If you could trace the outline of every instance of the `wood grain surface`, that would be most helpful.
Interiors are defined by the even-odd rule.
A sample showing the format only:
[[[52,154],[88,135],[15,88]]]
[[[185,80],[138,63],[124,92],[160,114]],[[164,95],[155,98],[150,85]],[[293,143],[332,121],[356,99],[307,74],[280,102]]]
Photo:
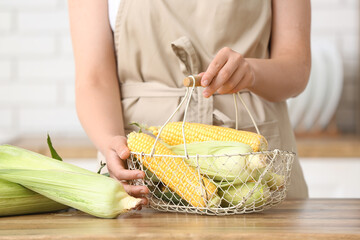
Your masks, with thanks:
[[[279,206],[260,213],[228,216],[204,216],[189,214],[163,213],[148,209],[126,213],[115,219],[99,219],[77,211],[0,218],[0,239],[214,239],[218,240],[225,239],[335,239],[360,239],[360,199],[309,199],[311,200],[286,201]]]

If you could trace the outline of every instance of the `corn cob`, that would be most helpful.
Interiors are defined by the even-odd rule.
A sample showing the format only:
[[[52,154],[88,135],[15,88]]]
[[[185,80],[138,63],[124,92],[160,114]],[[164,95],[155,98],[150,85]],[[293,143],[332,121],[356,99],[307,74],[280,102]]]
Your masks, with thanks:
[[[120,214],[138,206],[141,200],[130,196],[126,193],[122,185],[117,181],[113,179],[64,162],[52,159],[43,155],[10,145],[0,145],[0,179],[19,184],[50,199],[60,203],[80,210],[95,216],[103,218],[112,218],[116,217]]]
[[[267,150],[268,144],[264,136],[251,132],[246,131],[242,131],[230,128],[209,125],[197,123],[185,123],[184,127],[186,143],[200,142],[205,141],[234,141],[239,142],[250,145],[254,152]],[[171,122],[166,125],[163,129],[160,136],[161,140],[170,145],[177,145],[183,143],[182,122]],[[152,127],[147,128],[157,137],[159,131],[159,127]]]
[[[192,168],[187,165],[181,158],[173,157],[154,157],[146,156],[141,159],[144,166],[153,173],[166,185],[194,207],[205,207],[208,202],[216,204],[216,199],[218,199],[216,186],[207,179],[201,176]],[[128,147],[133,152],[149,154],[150,153],[155,142],[154,138],[144,133],[139,133],[133,132],[128,135]],[[161,143],[157,141],[155,149],[155,154],[160,155],[175,155],[174,153]]]
[[[7,216],[29,214],[34,213],[38,213],[51,212],[55,211],[70,208],[50,199],[45,197],[22,186],[21,185],[4,180],[0,179],[0,216]]]
[[[231,185],[230,187],[226,188],[220,190],[219,193],[224,200],[225,200],[222,205],[227,206],[234,206],[240,204],[245,198],[245,204],[241,207],[247,207],[249,208],[264,205],[271,195],[270,190],[267,185],[260,184],[259,183],[255,189],[256,183],[254,182],[246,182],[248,183]]]

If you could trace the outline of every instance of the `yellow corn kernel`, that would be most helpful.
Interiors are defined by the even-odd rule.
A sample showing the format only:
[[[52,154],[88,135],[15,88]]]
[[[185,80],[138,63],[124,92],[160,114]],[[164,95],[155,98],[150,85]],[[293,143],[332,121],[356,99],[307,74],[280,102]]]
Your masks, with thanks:
[[[243,131],[230,128],[210,125],[197,123],[185,123],[184,127],[186,143],[200,142],[207,141],[232,141],[239,142],[250,145],[254,152],[267,150],[268,144],[264,136],[251,132],[247,131]],[[170,145],[177,145],[183,143],[182,122],[171,122],[166,125],[163,129],[160,136],[161,140]],[[156,136],[158,135],[159,127],[149,127],[148,129]]]
[[[157,141],[155,149],[155,155],[169,155],[169,157],[156,157],[144,156],[142,159],[142,163],[146,168],[152,172],[166,185],[194,207],[203,207],[207,206],[208,201],[214,203],[213,199],[218,198],[216,186],[207,179],[199,175],[197,171],[186,164],[182,158],[176,157],[171,157],[171,155],[175,155],[171,150],[161,143]],[[154,138],[144,133],[139,133],[133,132],[128,135],[128,147],[133,152],[150,154],[155,142]]]

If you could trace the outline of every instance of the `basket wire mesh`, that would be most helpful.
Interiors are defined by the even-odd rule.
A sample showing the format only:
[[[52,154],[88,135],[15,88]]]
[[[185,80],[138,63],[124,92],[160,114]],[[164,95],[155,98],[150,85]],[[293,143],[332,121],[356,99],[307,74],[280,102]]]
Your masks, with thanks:
[[[131,152],[130,157],[127,161],[128,169],[138,169],[145,172],[145,178],[142,180],[132,180],[130,184],[137,185],[146,185],[150,191],[150,195],[149,200],[151,208],[156,209],[160,211],[193,213],[211,215],[224,215],[239,214],[263,211],[282,202],[286,196],[286,191],[289,183],[292,164],[295,157],[295,153],[276,149],[271,151],[253,152],[242,154],[204,155],[188,155],[186,146],[184,126],[186,121],[186,116],[191,97],[195,87],[195,77],[189,76],[192,80],[192,87],[186,89],[185,96],[173,113],[160,129],[150,154],[139,152]],[[151,166],[157,166],[165,161],[185,161],[187,168],[193,168],[198,176],[199,183],[195,186],[193,182],[187,181],[179,183],[179,187],[190,188],[195,189],[206,201],[204,206],[195,206],[182,198],[176,193],[178,189],[171,189],[160,180],[162,178],[154,175],[155,169],[148,169],[142,164],[144,160],[149,161],[155,161],[155,165],[151,164]],[[163,155],[155,154],[155,146],[159,139],[161,132],[166,125],[186,101],[186,105],[183,120],[182,129],[184,148],[184,155]],[[207,191],[203,178],[207,178],[216,187],[216,191],[210,197]],[[237,95],[247,111],[253,123],[258,134],[260,133],[250,111],[238,92]],[[236,117],[236,129],[238,129],[236,94],[233,94]],[[179,167],[176,172],[183,172]]]

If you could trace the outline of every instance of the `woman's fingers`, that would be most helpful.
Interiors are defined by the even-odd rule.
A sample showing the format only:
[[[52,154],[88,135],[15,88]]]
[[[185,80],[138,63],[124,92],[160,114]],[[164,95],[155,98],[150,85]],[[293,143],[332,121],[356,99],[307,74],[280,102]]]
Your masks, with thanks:
[[[123,186],[126,192],[130,195],[138,198],[145,197],[145,195],[149,194],[149,189],[145,186],[137,186],[126,184],[128,183],[123,183]]]
[[[145,177],[145,173],[139,170],[127,170],[125,167],[125,162],[118,156],[117,152],[113,151],[110,151],[106,157],[107,161],[107,166],[110,176],[119,180],[119,181],[124,180],[142,179]]]
[[[207,86],[203,93],[204,97],[209,97],[217,91],[219,94],[233,93],[249,87],[253,86],[255,81],[254,75],[252,69],[250,65],[242,55],[234,51],[229,48],[222,48],[218,53],[210,64],[206,72],[202,74],[202,86]]]
[[[126,160],[130,155],[130,151],[127,146],[127,141],[125,137],[121,136],[115,136],[110,144],[112,151],[109,151],[109,153],[107,157],[107,162],[110,175],[120,180],[126,180],[141,179],[145,177],[145,173],[139,170],[127,170],[125,166],[125,162]]]
[[[107,163],[110,176],[115,179],[119,181],[123,184],[125,191],[130,195],[136,197],[142,197],[147,194],[150,192],[146,186],[136,186],[130,185],[126,182],[127,180],[142,179],[145,177],[145,173],[139,170],[129,170],[125,169],[124,162],[123,160],[118,157],[116,151],[109,155],[112,155],[107,157]]]
[[[232,78],[233,74],[238,71],[242,69],[238,67],[242,64],[242,60],[240,57],[232,56],[234,57],[230,57],[226,63],[220,70],[213,81],[210,84],[203,92],[204,96],[204,97],[208,97],[212,95],[214,93],[220,88],[224,85],[226,84],[230,85],[231,89],[237,85],[237,82],[233,82],[237,80],[237,79]]]
[[[113,138],[111,144],[110,142],[111,149],[112,149],[117,152],[117,153],[121,159],[125,160],[126,159],[130,156],[130,151],[127,146],[127,141],[126,137],[122,136],[117,136]]]
[[[126,169],[126,165],[125,160],[130,156],[130,152],[127,146],[127,142],[125,137],[121,136],[117,136],[112,139],[110,144],[110,148],[106,154],[106,158],[107,166],[109,173],[112,178],[116,179],[121,182],[124,187],[125,191],[130,195],[136,197],[143,198],[143,204],[147,204],[147,200],[144,196],[149,193],[148,187],[144,186],[136,186],[130,185],[125,181],[129,180],[142,179],[145,177],[145,172],[138,170],[130,170]]]
[[[229,93],[236,89],[239,90],[249,87],[253,84],[252,74],[248,74],[252,72],[251,67],[247,61],[238,53],[227,47],[221,49],[210,64],[206,72],[202,74],[202,86],[206,87],[203,93],[204,97],[209,97],[217,91],[221,94]]]
[[[223,48],[217,53],[215,57],[210,64],[206,71],[202,77],[201,84],[203,87],[207,87],[214,79],[215,77],[223,66],[224,66],[228,59],[229,52],[232,51],[230,48]]]
[[[247,67],[244,67],[248,64],[245,62],[243,63],[242,63],[240,67],[236,69],[236,70],[232,75],[223,85],[218,88],[217,92],[221,94],[223,94],[230,93],[233,89],[237,87],[247,73],[248,71]]]
[[[244,76],[242,76],[242,77],[238,84],[232,89],[227,92],[230,93],[235,93],[241,91],[241,90],[246,88],[251,85],[252,77],[252,76],[251,72],[246,72]]]

